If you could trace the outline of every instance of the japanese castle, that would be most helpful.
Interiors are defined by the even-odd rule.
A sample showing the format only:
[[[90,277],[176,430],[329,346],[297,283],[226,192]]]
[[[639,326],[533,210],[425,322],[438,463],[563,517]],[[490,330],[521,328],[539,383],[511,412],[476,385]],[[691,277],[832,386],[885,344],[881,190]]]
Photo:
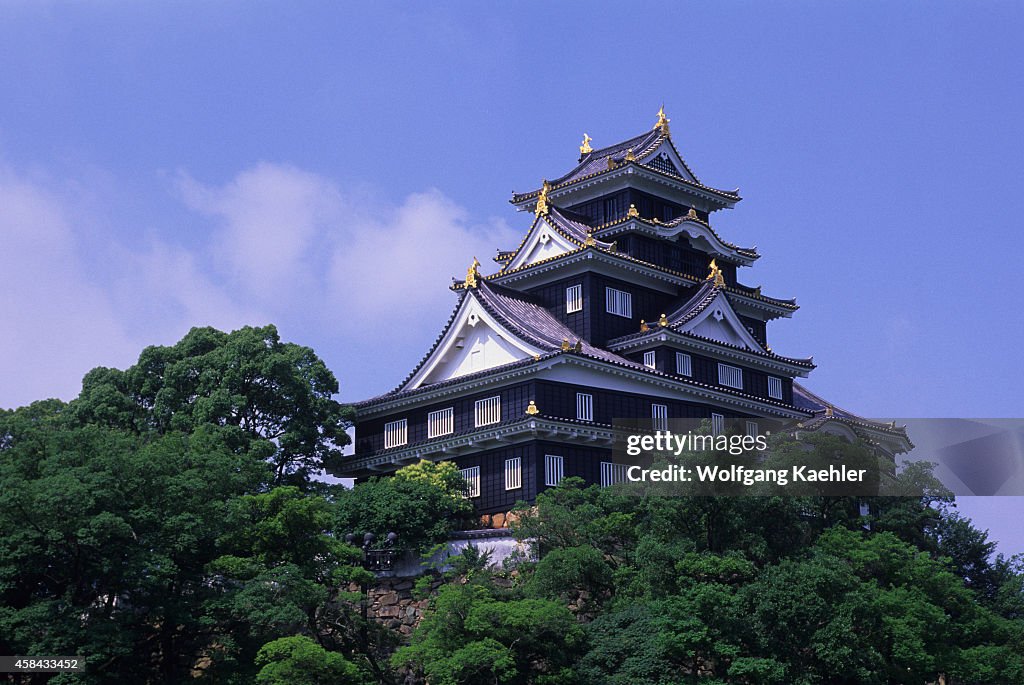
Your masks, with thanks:
[[[585,133],[578,161],[570,171],[532,191],[512,194],[511,204],[534,217],[518,248],[496,252],[494,269],[486,269],[474,258],[464,278],[451,285],[459,300],[431,349],[400,385],[392,391],[357,404],[355,454],[347,460],[347,477],[382,475],[421,459],[456,462],[469,484],[469,494],[480,514],[502,512],[573,475],[604,486],[624,479],[625,465],[613,463],[613,419],[652,419],[655,427],[675,418],[709,419],[713,431],[721,431],[727,419],[774,419],[799,422],[804,430],[822,430],[865,439],[890,456],[912,448],[903,429],[863,418],[833,406],[795,381],[815,368],[811,359],[777,355],[767,341],[767,322],[796,312],[796,301],[762,295],[761,288],[742,284],[737,272],[760,258],[756,249],[730,244],[712,226],[712,214],[740,202],[739,192],[706,186],[687,164],[673,142],[663,107],[651,131],[598,150]]]

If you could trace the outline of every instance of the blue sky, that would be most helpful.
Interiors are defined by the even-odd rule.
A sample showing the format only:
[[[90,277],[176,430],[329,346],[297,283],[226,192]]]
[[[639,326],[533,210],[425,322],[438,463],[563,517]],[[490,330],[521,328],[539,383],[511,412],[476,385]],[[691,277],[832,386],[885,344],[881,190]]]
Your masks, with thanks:
[[[286,339],[313,346],[338,375],[346,401],[376,394],[395,386],[431,344],[455,300],[445,287],[472,259],[514,246],[530,221],[506,204],[512,190],[525,191],[573,166],[584,130],[603,146],[650,128],[664,101],[677,146],[703,182],[742,191],[744,202],[711,218],[720,234],[765,255],[740,278],[774,296],[797,298],[803,309],[768,328],[775,351],[816,358],[809,388],[866,416],[1020,417],[1023,321],[1018,300],[1024,202],[1024,61],[1019,43],[1024,17],[1020,3],[590,3],[446,4],[19,2],[0,3],[0,254],[0,407],[49,396],[73,397],[83,374],[94,365],[128,366],[146,344],[173,343],[192,326],[276,323]],[[1009,552],[1024,551],[1021,500],[1001,499],[964,506]]]

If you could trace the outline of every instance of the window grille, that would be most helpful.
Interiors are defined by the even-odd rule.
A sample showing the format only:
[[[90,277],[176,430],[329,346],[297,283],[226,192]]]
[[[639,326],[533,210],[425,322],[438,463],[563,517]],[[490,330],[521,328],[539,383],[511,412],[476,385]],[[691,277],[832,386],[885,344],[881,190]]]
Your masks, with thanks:
[[[479,466],[460,469],[460,473],[466,482],[466,497],[471,498],[475,498],[480,496],[480,488],[481,482]]]
[[[656,352],[652,350],[644,353],[643,362],[645,366],[652,369],[656,368]]]
[[[521,457],[515,457],[505,460],[505,490],[511,490],[520,489],[522,486],[522,480]]]
[[[628,318],[632,318],[631,293],[606,286],[606,312]]]
[[[407,419],[402,419],[386,423],[384,429],[384,445],[385,449],[401,446],[407,444]]]
[[[601,487],[607,487],[619,483],[627,481],[627,465],[608,462],[601,462]]]
[[[593,395],[586,393],[577,393],[576,398],[576,416],[577,420],[586,421],[593,421]]]
[[[725,432],[724,421],[724,415],[715,413],[711,413],[711,417],[712,435],[720,435]]]
[[[428,438],[433,438],[454,433],[454,409],[450,407],[428,413],[427,425],[428,429]]]
[[[667,430],[668,426],[667,405],[654,403],[656,404],[652,404],[652,422],[654,430]]]
[[[580,312],[583,308],[583,300],[582,285],[577,284],[569,287],[566,290],[566,312],[569,313]]]
[[[780,378],[768,376],[768,394],[770,398],[781,400],[783,399],[783,390],[782,381]]]
[[[475,426],[478,427],[500,422],[501,416],[500,395],[494,397],[478,400],[475,402]]]
[[[719,363],[718,368],[719,384],[738,389],[743,389],[743,380],[742,369],[730,365]]]
[[[557,486],[564,477],[564,460],[562,456],[552,455],[545,455],[545,485],[550,486]]]
[[[676,364],[677,374],[683,376],[692,377],[692,359],[689,354],[681,352],[676,352]]]
[[[759,434],[759,430],[758,425],[756,421],[746,421],[746,435],[752,437],[757,437]]]

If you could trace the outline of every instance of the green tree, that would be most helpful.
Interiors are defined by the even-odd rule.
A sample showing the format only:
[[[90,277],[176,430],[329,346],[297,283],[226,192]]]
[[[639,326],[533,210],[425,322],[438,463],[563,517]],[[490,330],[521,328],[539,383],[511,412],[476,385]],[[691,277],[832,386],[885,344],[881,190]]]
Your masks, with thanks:
[[[339,390],[336,378],[310,348],[282,342],[274,325],[258,328],[246,327],[227,334],[212,328],[194,328],[176,345],[146,347],[135,365],[124,371],[99,367],[85,375],[82,392],[69,409],[81,424],[102,425],[142,434],[176,432],[190,433],[203,424],[237,428],[236,440],[241,444],[255,439],[267,442],[276,482],[306,484],[321,468],[332,474],[341,465],[342,450],[349,441],[346,431],[353,413],[332,398]]]
[[[329,652],[310,639],[304,636],[292,636],[278,639],[268,643],[261,648],[256,658],[256,664],[260,669],[254,681],[259,685],[362,685],[369,682],[360,672],[358,668],[339,654]]]

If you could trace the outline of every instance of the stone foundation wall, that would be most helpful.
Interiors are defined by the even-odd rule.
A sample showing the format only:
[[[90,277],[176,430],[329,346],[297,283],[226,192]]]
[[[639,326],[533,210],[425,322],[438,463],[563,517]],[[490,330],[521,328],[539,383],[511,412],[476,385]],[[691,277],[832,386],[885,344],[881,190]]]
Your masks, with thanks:
[[[415,600],[411,594],[415,579],[407,578],[377,578],[374,585],[367,588],[367,617],[407,637],[419,623],[423,616],[423,612],[429,603],[429,599]],[[443,582],[439,577],[430,582],[431,596]],[[360,592],[361,588],[353,583],[346,589],[351,592]]]

